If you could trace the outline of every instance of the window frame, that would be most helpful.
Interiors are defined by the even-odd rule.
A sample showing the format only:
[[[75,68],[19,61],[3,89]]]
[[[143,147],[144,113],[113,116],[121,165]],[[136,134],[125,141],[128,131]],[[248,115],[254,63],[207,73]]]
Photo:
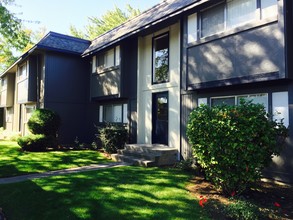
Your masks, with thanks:
[[[235,95],[219,96],[213,96],[209,98],[209,106],[212,106],[212,101],[213,99],[230,98],[234,98],[234,104],[235,106],[239,104],[238,100],[240,99],[238,98],[247,97],[249,100],[249,97],[251,97],[252,100],[254,98],[250,96],[259,96],[262,95],[266,96],[266,104],[268,105],[264,105],[265,108],[268,113],[270,110],[270,106],[269,102],[270,98],[269,95],[271,94],[267,93],[263,92],[264,93],[255,93],[243,94]]]
[[[152,84],[157,84],[166,83],[170,81],[170,36],[169,32],[166,32],[159,35],[154,36],[152,39]],[[168,58],[167,64],[168,68],[167,73],[167,79],[165,80],[158,81],[154,78],[156,78],[156,69],[155,65],[156,53],[155,42],[157,39],[161,39],[164,38],[165,36],[168,40],[168,55],[167,60]]]
[[[120,50],[120,45],[118,45],[105,51],[101,52],[97,54],[92,57],[92,72],[93,74],[97,73],[99,74],[118,68],[120,65],[120,59],[121,55]],[[107,61],[107,55],[110,54],[110,51],[113,50],[113,56],[111,60],[112,65],[108,66],[105,66],[105,65]],[[103,57],[103,65],[99,65],[99,58]]]
[[[126,103],[104,103],[106,104],[101,104],[99,107],[99,123],[110,123],[127,124],[128,122],[127,114],[128,108],[128,104]],[[114,114],[114,107],[116,106],[120,106],[121,108],[120,116],[121,120],[122,121],[114,121],[116,120],[107,121],[105,120],[106,116],[106,107],[111,107],[112,111],[112,114]],[[114,115],[112,115],[113,120],[114,119]]]
[[[28,66],[27,62],[22,63],[21,65],[19,65],[17,73],[17,81],[19,82],[27,78],[28,74]],[[25,72],[23,75],[23,68],[25,68]]]
[[[267,16],[263,17],[264,7],[263,9],[262,4],[263,0],[254,0],[256,8],[255,7],[254,14],[255,14],[254,19],[249,20],[246,22],[241,22],[238,24],[231,27],[228,27],[227,22],[228,22],[227,15],[228,17],[227,7],[229,0],[225,0],[213,5],[196,13],[197,19],[197,29],[196,33],[188,33],[190,35],[194,35],[196,34],[196,37],[193,37],[197,40],[194,42],[204,39],[208,38],[212,36],[221,34],[224,32],[231,30],[236,29],[249,23],[254,22],[266,20],[266,19],[271,17],[278,16],[278,0],[275,0],[276,4],[269,6],[272,7],[277,7],[276,12],[277,13],[270,16]],[[221,5],[222,4],[224,4],[224,22],[223,27],[225,27],[221,30],[205,36],[202,36],[202,14],[205,12]]]

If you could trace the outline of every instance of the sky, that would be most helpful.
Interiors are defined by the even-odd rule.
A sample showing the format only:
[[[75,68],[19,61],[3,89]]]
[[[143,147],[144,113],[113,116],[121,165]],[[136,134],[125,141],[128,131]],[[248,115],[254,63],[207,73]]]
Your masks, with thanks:
[[[52,31],[64,34],[70,34],[69,29],[70,25],[73,25],[79,29],[82,29],[86,25],[88,20],[87,18],[92,16],[101,17],[106,11],[111,10],[116,6],[126,12],[126,5],[128,4],[136,9],[140,9],[141,12],[148,9],[161,1],[162,0],[14,0],[14,4],[7,7],[12,12],[19,18],[23,20],[26,28],[34,30],[40,29],[42,27],[46,27],[47,32]]]

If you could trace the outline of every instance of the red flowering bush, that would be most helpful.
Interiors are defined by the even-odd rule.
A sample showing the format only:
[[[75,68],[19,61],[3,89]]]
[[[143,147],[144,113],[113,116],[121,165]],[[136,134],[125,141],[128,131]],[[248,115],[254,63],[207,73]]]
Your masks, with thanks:
[[[249,183],[254,182],[260,178],[261,172],[270,162],[273,155],[279,155],[287,135],[287,129],[282,122],[278,122],[271,120],[263,105],[255,104],[242,100],[238,106],[222,106],[210,107],[206,105],[202,105],[191,112],[187,129],[187,135],[190,143],[193,149],[194,156],[205,172],[206,178],[211,181],[228,196],[240,194],[246,188]]]

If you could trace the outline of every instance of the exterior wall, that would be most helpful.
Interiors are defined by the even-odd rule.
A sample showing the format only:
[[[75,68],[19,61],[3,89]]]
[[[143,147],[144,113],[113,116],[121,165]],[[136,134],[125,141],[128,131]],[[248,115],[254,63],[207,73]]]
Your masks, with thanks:
[[[138,49],[138,42],[137,37],[133,39],[129,39],[122,42],[120,46],[121,50],[121,66],[120,64],[121,72],[121,97],[126,98],[127,100],[128,108],[127,117],[128,121],[129,137],[129,143],[137,143],[137,71]]]
[[[48,108],[57,112],[61,118],[61,126],[59,132],[59,139],[61,143],[72,143],[77,136],[80,141],[86,141],[88,132],[86,111],[89,99],[89,82],[88,73],[90,69],[88,60],[82,59],[78,56],[49,52],[45,53],[45,84],[44,89],[45,93],[44,100],[44,108]]]
[[[203,101],[209,105],[212,97],[231,96],[265,93],[268,98],[268,112],[274,114],[276,109],[282,112],[282,116],[289,125],[293,123],[293,110],[292,105],[293,95],[292,84],[288,78],[291,74],[287,72],[286,55],[287,50],[285,42],[284,21],[284,8],[283,1],[278,1],[278,17],[255,22],[223,33],[193,42],[188,42],[188,18],[184,18],[183,34],[184,38],[183,45],[183,60],[181,92],[182,106],[181,133],[181,156],[185,159],[192,155],[186,135],[186,125],[188,120],[188,116],[191,110],[196,107]],[[288,182],[293,182],[292,168],[293,148],[292,140],[293,133],[290,128],[290,135],[287,141],[287,145],[282,153],[279,157],[274,157],[270,168],[264,172],[266,176]]]
[[[138,103],[137,124],[138,122],[137,141],[139,143],[152,144],[152,94],[160,92],[168,92],[169,100],[169,110],[168,114],[169,118],[169,138],[168,143],[169,147],[176,147],[179,151],[180,143],[180,103],[180,24],[177,23],[152,34],[139,38],[138,47]],[[156,36],[168,32],[169,32],[169,82],[158,84],[152,84],[152,37]]]
[[[92,74],[91,79],[91,97],[95,98],[97,97],[112,96],[116,96],[116,97],[120,95],[120,72],[119,68],[112,68],[108,70],[106,70],[102,73],[96,73]]]

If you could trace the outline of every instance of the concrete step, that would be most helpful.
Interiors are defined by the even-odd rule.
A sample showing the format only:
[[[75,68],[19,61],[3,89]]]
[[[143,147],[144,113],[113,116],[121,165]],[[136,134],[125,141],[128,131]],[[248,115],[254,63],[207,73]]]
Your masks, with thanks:
[[[155,160],[157,156],[158,158],[160,155],[161,154],[154,152],[150,151],[150,152],[139,151],[135,151],[127,149],[119,149],[121,150],[117,150],[117,153],[121,155],[137,157],[138,158],[149,160]]]
[[[171,148],[165,145],[159,144],[127,144],[124,149],[117,150],[117,154],[113,154],[112,156],[113,160],[118,161],[122,161],[130,163],[132,160],[133,164],[145,166],[159,166],[172,165],[176,163],[177,162],[177,158],[178,150],[175,148]]]
[[[155,161],[151,160],[144,159],[135,157],[133,156],[129,156],[118,154],[111,154],[112,161],[113,160],[119,162],[123,162],[128,163],[133,165],[137,165],[141,166],[150,167],[155,166]]]

